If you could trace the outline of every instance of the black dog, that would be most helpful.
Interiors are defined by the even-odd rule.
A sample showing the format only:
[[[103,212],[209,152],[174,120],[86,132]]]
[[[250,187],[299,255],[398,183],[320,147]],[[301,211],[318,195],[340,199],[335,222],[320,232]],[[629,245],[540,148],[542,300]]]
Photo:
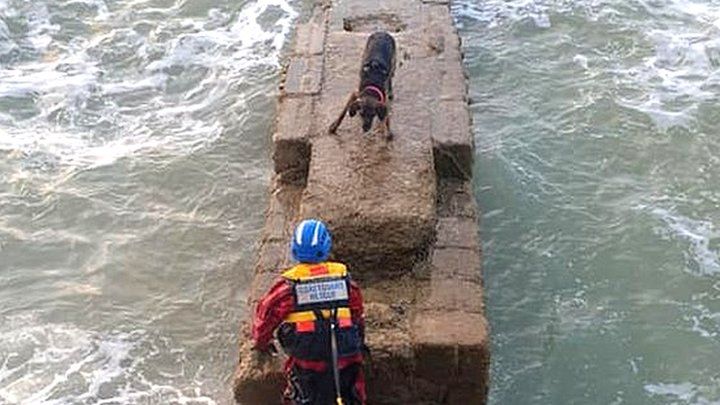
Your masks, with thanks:
[[[396,47],[394,38],[386,32],[376,32],[369,37],[363,54],[359,90],[352,93],[339,117],[329,128],[329,133],[335,133],[347,113],[352,117],[359,111],[363,121],[362,127],[365,132],[370,131],[375,115],[382,123],[383,134],[389,139],[393,138],[389,127],[389,113],[387,101],[393,98],[392,89],[392,79],[395,68],[395,54]]]

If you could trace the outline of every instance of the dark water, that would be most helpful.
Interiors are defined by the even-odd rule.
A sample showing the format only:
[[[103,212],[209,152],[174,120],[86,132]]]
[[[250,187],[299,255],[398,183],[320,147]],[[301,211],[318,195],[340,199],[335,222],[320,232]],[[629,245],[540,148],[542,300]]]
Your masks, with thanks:
[[[475,181],[477,199],[484,212],[481,229],[484,246],[488,314],[493,335],[491,404],[719,404],[720,400],[720,179],[720,126],[720,2],[683,0],[531,1],[488,1],[457,1],[452,8],[463,38],[470,77],[477,147]]]
[[[292,4],[283,0],[235,1],[26,1],[0,0],[0,343],[0,404],[84,404],[230,403],[230,378],[236,358],[238,321],[245,315],[243,301],[256,238],[262,225],[269,173],[268,132],[274,112],[280,52],[297,14]]]

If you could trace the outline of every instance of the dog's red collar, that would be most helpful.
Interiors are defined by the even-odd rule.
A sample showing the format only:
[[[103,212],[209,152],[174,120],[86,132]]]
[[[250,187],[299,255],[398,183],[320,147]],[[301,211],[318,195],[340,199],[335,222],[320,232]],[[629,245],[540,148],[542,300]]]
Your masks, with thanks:
[[[379,100],[381,104],[385,104],[385,96],[383,91],[379,88],[373,85],[370,85],[365,87],[364,91],[369,90],[374,92],[379,96]]]

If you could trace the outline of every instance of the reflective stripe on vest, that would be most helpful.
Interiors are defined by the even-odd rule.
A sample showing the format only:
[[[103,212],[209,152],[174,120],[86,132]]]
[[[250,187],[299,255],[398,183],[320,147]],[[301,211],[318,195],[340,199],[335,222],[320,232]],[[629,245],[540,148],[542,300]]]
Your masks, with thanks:
[[[316,320],[315,312],[311,311],[298,311],[290,314],[286,317],[284,321],[290,323],[295,323],[312,321]],[[341,307],[343,308],[338,308],[337,314],[337,318],[340,322],[343,319],[351,319],[351,314],[350,309],[346,307]],[[326,319],[330,318],[331,314],[331,310],[321,310],[322,315]]]
[[[351,356],[359,353],[362,341],[359,326],[354,324],[350,307],[350,278],[344,265],[340,263],[326,262],[316,264],[300,263],[282,274],[292,287],[294,310],[286,316],[278,330],[277,338],[288,355],[302,360],[327,361],[331,358],[330,328],[333,311],[335,311],[338,326],[336,330],[337,348],[339,356]]]
[[[325,262],[316,264],[302,263],[297,265],[283,273],[283,277],[291,282],[306,282],[319,279],[344,279],[348,276],[345,264],[330,262]],[[285,323],[295,323],[299,332],[307,332],[314,331],[314,323],[316,316],[313,311],[303,310],[291,312],[284,320]],[[352,319],[350,309],[346,307],[338,307],[337,312],[338,326],[343,327],[352,326]],[[320,311],[325,319],[330,319],[331,313],[330,309],[321,309]]]

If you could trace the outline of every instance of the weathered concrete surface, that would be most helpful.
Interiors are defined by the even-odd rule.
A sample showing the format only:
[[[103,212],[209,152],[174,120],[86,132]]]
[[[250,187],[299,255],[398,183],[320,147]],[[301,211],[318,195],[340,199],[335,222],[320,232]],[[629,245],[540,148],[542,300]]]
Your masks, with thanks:
[[[373,353],[366,366],[370,404],[484,404],[487,392],[489,355],[488,325],[484,315],[480,249],[477,224],[478,216],[471,183],[474,149],[459,39],[453,26],[447,0],[324,0],[318,1],[308,21],[299,24],[283,81],[273,136],[275,176],[249,299],[251,309],[285,267],[290,266],[288,243],[293,225],[303,217],[318,217],[328,222],[334,237],[334,257],[349,264],[353,276],[363,284],[366,307],[367,342]],[[390,126],[396,137],[389,143],[378,133],[363,134],[357,119],[347,117],[334,136],[326,132],[359,82],[360,58],[368,35],[379,28],[394,35],[398,48]],[[244,405],[279,403],[282,383],[281,368],[282,357],[262,358],[250,350],[249,325],[241,326],[240,361],[235,374],[235,398]]]

